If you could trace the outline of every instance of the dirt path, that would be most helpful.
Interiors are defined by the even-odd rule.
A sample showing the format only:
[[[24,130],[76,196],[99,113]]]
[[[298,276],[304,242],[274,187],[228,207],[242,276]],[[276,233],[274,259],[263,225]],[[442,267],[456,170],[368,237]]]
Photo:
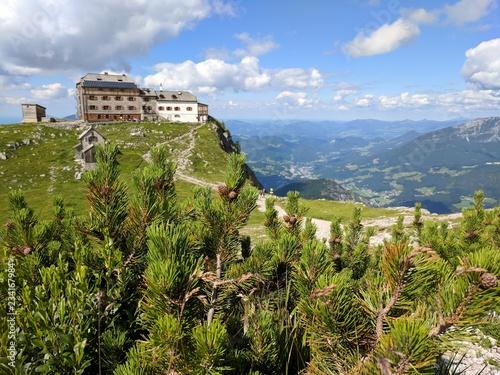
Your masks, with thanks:
[[[188,132],[164,142],[163,144],[187,139],[188,147],[180,152],[176,157],[177,167],[175,178],[182,180],[201,186],[209,186],[216,189],[217,184],[207,182],[191,176],[187,173],[190,162],[189,158],[193,151],[196,144],[196,131],[205,124],[201,124]],[[393,225],[397,223],[397,216],[393,217],[384,217],[373,220],[362,220],[362,224],[366,227],[371,226],[377,228],[378,232],[371,238],[370,243],[372,245],[382,244],[385,239],[390,239],[390,230]],[[330,221],[313,218],[311,220],[316,227],[316,237],[319,239],[328,239],[330,235]],[[461,217],[461,213],[436,217],[425,213],[422,217],[426,220],[432,220],[449,221]],[[405,226],[410,225],[413,219],[413,209],[409,208],[396,208],[401,214],[405,216],[404,222]],[[258,210],[265,213],[265,197],[258,196],[257,204]],[[280,218],[285,215],[285,211],[280,207],[276,205],[275,207]],[[149,163],[150,161],[150,153],[148,152],[142,156]]]

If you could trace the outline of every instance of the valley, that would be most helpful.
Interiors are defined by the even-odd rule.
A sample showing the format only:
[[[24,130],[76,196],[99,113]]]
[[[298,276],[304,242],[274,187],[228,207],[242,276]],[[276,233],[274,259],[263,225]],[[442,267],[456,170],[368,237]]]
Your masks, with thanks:
[[[322,179],[335,180],[344,188],[351,190],[371,205],[380,207],[401,206],[411,207],[417,202],[421,202],[423,207],[431,212],[441,214],[457,212],[470,205],[474,190],[481,189],[485,191],[485,204],[489,207],[496,205],[500,197],[500,118],[495,117],[468,121],[461,119],[439,122],[422,120],[416,121],[387,122],[370,120],[358,120],[347,123],[323,122],[297,122],[273,126],[269,124],[258,124],[253,127],[240,121],[227,121],[226,125],[247,156],[248,163],[264,186],[286,192],[291,185],[301,181],[300,192],[311,198],[328,198],[328,193],[316,191],[318,183],[313,181]]]

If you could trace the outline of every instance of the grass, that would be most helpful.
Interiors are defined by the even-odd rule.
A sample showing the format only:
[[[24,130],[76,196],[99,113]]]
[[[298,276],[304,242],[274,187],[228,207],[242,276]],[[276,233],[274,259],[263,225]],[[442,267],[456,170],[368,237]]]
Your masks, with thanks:
[[[78,136],[82,133],[82,128],[65,129],[39,124],[16,124],[0,126],[0,151],[6,154],[8,160],[0,160],[0,200],[3,208],[0,212],[0,223],[6,222],[10,216],[7,207],[9,191],[22,189],[28,203],[41,220],[51,217],[53,198],[58,195],[62,196],[67,207],[73,208],[77,215],[85,212],[85,188],[83,180],[75,180],[75,173],[82,169],[74,159],[75,151],[74,147],[78,142]],[[167,142],[167,148],[174,158],[177,151],[186,147],[174,141],[191,131],[194,125],[174,123],[143,123],[139,124],[117,123],[119,124],[95,125],[96,129],[109,141],[117,144],[121,152],[118,159],[122,179],[130,186],[133,174],[147,164],[143,156],[153,145]],[[214,156],[220,162],[210,170],[201,163],[198,167],[198,175],[211,175],[220,180],[225,168],[218,175],[214,172],[220,168],[226,155],[214,140],[215,132],[210,133],[206,124],[197,144],[204,153],[211,144]],[[192,185],[178,181],[178,194],[181,199],[186,198]],[[131,135],[136,131],[144,132],[144,137]],[[200,154],[196,147],[192,154]]]
[[[7,205],[9,191],[22,189],[30,206],[40,219],[49,219],[52,214],[52,200],[58,195],[62,196],[66,206],[73,209],[77,215],[83,214],[86,210],[84,181],[75,179],[75,173],[82,168],[74,159],[74,147],[77,143],[81,128],[67,129],[56,128],[42,124],[17,124],[1,126],[0,131],[0,151],[7,154],[8,160],[0,160],[0,200],[3,204],[0,213],[0,223],[6,222],[10,216]],[[147,164],[143,156],[152,146],[165,142],[169,154],[174,160],[189,147],[191,136],[195,139],[193,152],[186,152],[190,159],[185,172],[196,178],[212,183],[218,183],[224,180],[228,156],[219,146],[220,143],[213,124],[203,125],[193,132],[193,124],[167,123],[144,123],[138,124],[119,123],[95,126],[98,131],[105,136],[108,141],[116,143],[121,151],[118,161],[122,179],[130,188],[133,175]],[[331,221],[336,216],[348,221],[352,216],[354,203],[300,199],[309,209],[308,217]],[[265,237],[263,222],[265,214],[256,209],[252,214],[248,224],[241,233],[251,236],[253,240]],[[179,179],[175,181],[178,200],[182,203],[192,195],[193,184]],[[383,216],[397,216],[397,212],[393,210],[362,207],[362,218],[367,219]],[[144,137],[130,134],[138,131],[145,133]],[[9,148],[9,143],[21,145],[17,149]],[[277,203],[283,205],[284,200],[280,198]]]
[[[348,220],[352,218],[353,210],[354,206],[360,206],[357,203],[321,200],[312,200],[300,199],[300,202],[309,208],[308,216],[323,220],[331,221],[334,217],[338,217],[344,220]],[[387,217],[396,217],[400,214],[395,210],[380,208],[373,208],[361,205],[362,208],[361,213],[362,219],[374,219],[382,216]]]

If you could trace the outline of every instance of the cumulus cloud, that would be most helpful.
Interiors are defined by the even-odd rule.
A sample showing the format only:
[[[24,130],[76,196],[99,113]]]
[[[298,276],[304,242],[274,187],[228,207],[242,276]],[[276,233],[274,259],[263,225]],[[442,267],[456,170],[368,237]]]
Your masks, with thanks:
[[[357,99],[356,101],[356,105],[361,107],[365,107],[369,106],[372,102],[373,98],[373,95],[371,94],[367,94],[362,97]]]
[[[452,5],[446,5],[443,10],[449,20],[458,24],[462,24],[470,22],[474,22],[485,16],[492,7],[495,6],[495,0],[462,0]]]
[[[313,104],[315,100],[307,99],[307,93],[301,92],[295,92],[285,91],[277,95],[276,98],[280,104],[290,106],[294,106],[307,107]]]
[[[232,64],[218,59],[210,59],[197,63],[189,60],[178,64],[170,63],[157,64],[154,68],[158,73],[144,77],[145,86],[158,87],[161,82],[164,88],[174,87],[191,90],[201,93],[209,93],[222,92],[226,90],[243,91],[257,91],[267,89],[317,89],[323,86],[323,78],[317,69],[266,69],[261,67],[257,57],[246,56],[237,63]]]
[[[496,90],[500,90],[500,57],[499,53],[500,49],[500,38],[483,42],[474,48],[467,50],[465,54],[466,56],[466,60],[461,70],[462,75],[468,83],[475,87],[486,90],[491,89]]]
[[[60,83],[52,83],[54,84],[42,85],[41,87],[33,88],[31,91],[33,98],[37,100],[50,100],[66,98],[70,95],[70,91]]]
[[[385,109],[400,108],[414,108],[424,106],[430,104],[428,95],[422,94],[418,94],[410,95],[407,91],[397,96],[390,97],[384,96],[379,96],[378,100],[380,107]]]
[[[178,35],[182,30],[192,27],[200,20],[210,16],[215,11],[228,12],[221,1],[216,1],[218,8],[213,8],[208,0],[154,0],[146,1],[140,0],[112,1],[87,0],[74,5],[65,0],[8,0],[0,2],[0,54],[5,57],[4,63],[8,63],[20,70],[39,69],[45,71],[50,71],[67,69],[92,70],[100,69],[104,66],[127,70],[127,58],[147,52],[153,45]]]

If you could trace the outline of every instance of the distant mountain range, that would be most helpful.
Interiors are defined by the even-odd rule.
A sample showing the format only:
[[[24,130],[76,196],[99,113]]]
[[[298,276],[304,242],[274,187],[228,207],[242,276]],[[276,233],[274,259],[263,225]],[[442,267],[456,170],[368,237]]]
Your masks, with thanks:
[[[468,121],[457,119],[442,122],[432,121],[412,121],[388,122],[372,120],[358,120],[344,123],[330,122],[298,122],[273,126],[271,122],[253,127],[249,123],[227,121],[226,125],[231,131],[234,139],[239,142],[243,152],[248,154],[248,163],[263,184],[268,187],[272,186],[279,191],[282,186],[307,179],[294,190],[317,191],[317,181],[314,188],[308,187],[312,180],[319,179],[335,180],[366,199],[373,205],[383,206],[404,205],[412,206],[417,201],[432,212],[440,213],[455,212],[468,205],[475,190],[481,189],[485,191],[486,205],[497,205],[500,197],[500,118],[495,117]],[[322,194],[318,193],[315,198],[321,198]]]
[[[324,140],[351,137],[361,137],[369,140],[378,139],[388,140],[396,138],[410,132],[415,131],[422,134],[443,128],[464,123],[467,120],[459,118],[444,121],[424,120],[415,121],[411,120],[395,121],[384,121],[372,119],[362,119],[344,122],[336,121],[321,121],[317,122],[309,121],[294,121],[288,122],[276,120],[256,123],[252,123],[236,120],[226,120],[225,124],[235,136],[248,136],[252,137],[273,136],[277,136],[289,140],[305,138]]]

